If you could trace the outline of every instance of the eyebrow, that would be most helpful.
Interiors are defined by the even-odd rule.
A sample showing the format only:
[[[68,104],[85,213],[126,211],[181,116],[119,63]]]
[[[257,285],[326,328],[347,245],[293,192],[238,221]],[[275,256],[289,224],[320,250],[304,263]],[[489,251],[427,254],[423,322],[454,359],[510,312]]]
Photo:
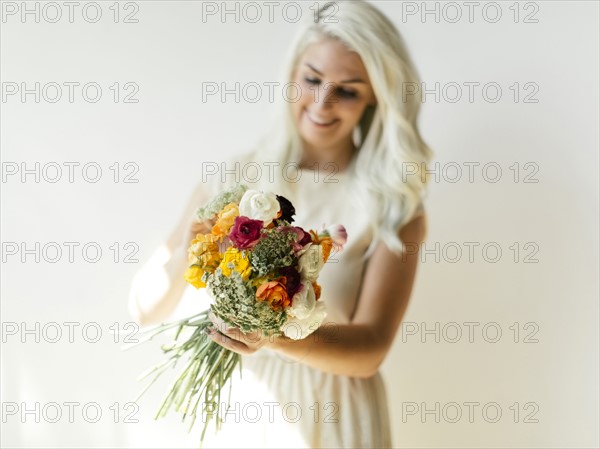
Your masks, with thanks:
[[[359,78],[356,78],[354,79],[343,81],[340,82],[344,84],[347,83],[365,83],[365,81]],[[322,73],[310,64],[306,63],[305,65],[307,66],[313,71],[320,75],[320,76],[324,76],[323,73]]]

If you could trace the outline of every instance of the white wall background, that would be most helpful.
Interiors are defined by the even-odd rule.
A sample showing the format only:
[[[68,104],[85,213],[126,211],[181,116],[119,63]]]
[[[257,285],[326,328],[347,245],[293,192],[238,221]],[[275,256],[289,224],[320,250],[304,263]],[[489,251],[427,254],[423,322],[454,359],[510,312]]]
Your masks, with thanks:
[[[129,322],[126,303],[131,277],[172,229],[199,176],[199,163],[243,152],[261,134],[270,105],[265,96],[258,103],[213,97],[202,103],[202,82],[274,82],[296,26],[282,18],[283,3],[276,8],[273,24],[264,16],[257,24],[212,16],[203,24],[201,1],[119,3],[120,21],[114,24],[114,2],[99,2],[103,17],[95,24],[84,20],[81,1],[69,23],[67,6],[57,2],[64,17],[52,24],[57,9],[40,2],[40,23],[32,15],[20,16],[22,3],[2,2],[1,79],[5,95],[15,85],[47,87],[38,104],[32,96],[4,95],[1,105],[2,200],[2,445],[14,447],[194,447],[196,441],[174,417],[154,423],[151,416],[162,393],[158,387],[140,402],[140,410],[127,408],[140,389],[135,376],[161,357],[153,344],[123,353],[108,328]],[[395,444],[399,447],[598,447],[598,2],[580,1],[498,2],[502,17],[494,24],[494,6],[482,1],[469,22],[467,5],[457,2],[463,18],[451,24],[455,12],[446,3],[385,1],[376,3],[399,27],[428,89],[440,82],[441,99],[426,96],[420,120],[424,136],[434,150],[442,177],[431,185],[428,207],[430,229],[426,249],[447,248],[424,258],[404,325],[383,368],[392,407]],[[56,264],[48,261],[55,253],[50,244],[38,264],[32,256],[11,255],[11,242],[44,245],[54,241],[64,252]],[[65,82],[98,83],[104,92],[97,103],[86,103],[78,86],[71,104]],[[125,95],[124,82],[136,83],[138,103],[114,102],[110,86],[117,82]],[[137,164],[136,183],[113,182],[115,161],[126,175],[125,162]],[[86,263],[80,250],[86,242],[96,242],[104,250],[98,263]],[[31,176],[9,175],[14,163],[32,168],[40,162],[40,183]],[[97,183],[85,182],[80,168],[91,161],[103,169]],[[81,334],[85,323],[98,323],[103,333],[97,343],[88,343]],[[497,263],[485,261],[481,248],[492,241],[503,250]],[[437,7],[442,16],[403,15],[403,7]],[[485,181],[482,165],[495,162],[503,170],[498,182]],[[495,82],[503,89],[497,103],[485,99],[480,87]],[[138,245],[137,263],[123,263],[127,241]],[[63,85],[63,99],[51,104],[52,81]],[[96,402],[103,414],[96,424],[92,407],[82,416],[82,405]],[[452,82],[463,86],[463,99],[453,103]],[[422,323],[432,330],[439,323],[438,343],[432,334],[421,337]],[[71,184],[64,162],[79,162]],[[462,179],[451,183],[454,162],[463,168]],[[59,182],[46,182],[55,174],[53,162],[64,168]],[[487,342],[481,332],[487,322],[488,339],[503,331],[498,343]],[[65,242],[78,242],[71,264]],[[468,99],[467,82],[477,82],[472,103]],[[433,409],[440,408],[439,423],[434,414],[420,415],[424,408]],[[477,242],[471,263],[465,242]],[[70,423],[67,402],[79,403]],[[71,343],[66,322],[78,323]],[[64,413],[57,423],[49,423],[56,415],[55,401]],[[466,403],[479,402],[470,421]],[[132,12],[139,23],[123,23],[125,14]],[[479,163],[469,183],[468,162]],[[522,261],[534,248],[536,264]],[[57,328],[64,333],[57,343],[50,343]],[[478,323],[470,343],[468,322]],[[111,247],[116,241],[120,250],[116,264]],[[463,332],[461,340],[452,344],[456,328]],[[523,100],[537,85],[532,104]],[[518,183],[510,166],[520,166]],[[453,264],[456,245],[464,251]],[[127,411],[140,422],[126,423]],[[456,408],[458,403],[463,414],[455,424]],[[85,17],[94,18],[93,4]],[[503,415],[493,422],[498,407]]]

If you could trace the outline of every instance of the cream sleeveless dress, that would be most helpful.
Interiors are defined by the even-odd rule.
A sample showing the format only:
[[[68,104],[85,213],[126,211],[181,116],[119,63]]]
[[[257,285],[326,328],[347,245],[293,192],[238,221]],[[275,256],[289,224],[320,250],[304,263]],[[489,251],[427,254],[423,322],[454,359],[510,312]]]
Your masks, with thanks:
[[[267,349],[263,349],[250,356],[244,356],[242,378],[235,377],[230,408],[220,432],[213,434],[211,424],[203,447],[263,447],[326,448],[391,447],[390,425],[384,385],[379,373],[370,378],[356,378],[330,374],[294,361]],[[328,314],[326,322],[349,323],[357,304],[365,264],[361,258],[371,241],[371,232],[363,210],[353,200],[353,181],[345,172],[329,177],[321,172],[304,169],[299,171],[296,180],[288,184],[287,192],[274,192],[286,196],[296,208],[295,224],[305,229],[320,229],[323,225],[344,224],[348,233],[348,240],[342,252],[333,254],[322,270],[318,282],[322,288],[321,300],[326,303]],[[245,182],[249,188],[273,190],[269,185]]]

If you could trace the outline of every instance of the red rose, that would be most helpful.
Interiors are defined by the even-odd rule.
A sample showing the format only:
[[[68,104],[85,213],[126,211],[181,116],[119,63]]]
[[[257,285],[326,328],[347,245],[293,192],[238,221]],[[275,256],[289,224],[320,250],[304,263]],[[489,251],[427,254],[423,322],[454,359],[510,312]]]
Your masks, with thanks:
[[[229,237],[237,249],[248,249],[253,247],[261,238],[261,231],[263,228],[263,221],[259,220],[255,220],[242,216],[237,216],[235,220],[230,232]]]

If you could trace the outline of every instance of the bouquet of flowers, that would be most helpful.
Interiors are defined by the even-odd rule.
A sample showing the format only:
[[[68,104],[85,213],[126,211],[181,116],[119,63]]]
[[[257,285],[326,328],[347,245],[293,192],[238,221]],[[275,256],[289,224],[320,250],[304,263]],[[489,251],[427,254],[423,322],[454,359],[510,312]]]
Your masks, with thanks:
[[[189,266],[184,276],[186,281],[197,288],[205,288],[213,301],[210,308],[196,315],[174,323],[161,325],[154,329],[150,338],[171,329],[176,329],[174,343],[162,346],[162,351],[170,356],[164,362],[151,370],[143,378],[155,374],[154,378],[144,391],[168,368],[173,366],[183,355],[188,355],[186,366],[171,387],[155,417],[164,416],[171,407],[191,418],[190,431],[198,413],[207,413],[201,438],[203,440],[210,418],[216,418],[217,430],[223,420],[219,408],[221,391],[231,378],[236,365],[241,368],[240,355],[222,347],[207,336],[214,326],[209,316],[210,311],[228,326],[239,328],[242,333],[261,332],[266,337],[284,336],[291,339],[304,339],[320,326],[326,315],[325,305],[320,300],[321,289],[317,282],[319,273],[333,250],[340,251],[348,238],[343,225],[336,225],[317,231],[306,231],[300,227],[292,226],[295,209],[288,199],[272,193],[249,189],[241,185],[222,192],[197,211],[198,221],[211,220],[215,223],[210,233],[197,235],[188,248]],[[179,341],[184,329],[192,331],[185,341]]]

